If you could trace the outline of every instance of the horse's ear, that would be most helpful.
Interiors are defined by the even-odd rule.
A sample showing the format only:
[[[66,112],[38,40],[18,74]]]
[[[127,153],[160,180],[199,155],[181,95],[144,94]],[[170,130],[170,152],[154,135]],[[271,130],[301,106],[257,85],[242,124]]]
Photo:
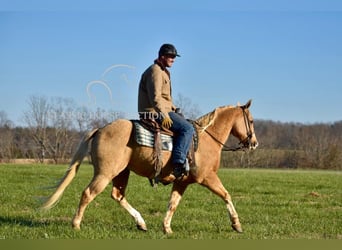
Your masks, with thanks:
[[[241,106],[245,109],[247,109],[251,106],[252,100],[253,99],[251,99],[243,106]]]

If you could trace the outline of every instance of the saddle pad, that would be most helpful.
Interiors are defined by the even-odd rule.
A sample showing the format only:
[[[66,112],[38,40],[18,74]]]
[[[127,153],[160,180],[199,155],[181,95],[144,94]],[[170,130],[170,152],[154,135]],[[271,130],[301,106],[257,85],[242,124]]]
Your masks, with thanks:
[[[150,131],[145,128],[138,122],[137,121],[133,121],[134,126],[135,130],[135,136],[136,142],[140,145],[144,146],[153,147],[154,145],[154,136],[153,132]],[[171,151],[172,151],[173,143],[173,139],[170,135],[161,134],[162,148],[162,150]]]

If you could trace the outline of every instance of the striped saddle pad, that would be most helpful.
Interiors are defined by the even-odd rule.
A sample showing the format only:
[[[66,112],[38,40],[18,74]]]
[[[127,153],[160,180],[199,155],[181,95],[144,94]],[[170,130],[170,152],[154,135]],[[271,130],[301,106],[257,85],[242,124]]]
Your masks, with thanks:
[[[141,125],[140,122],[135,120],[136,121],[132,121],[134,125],[135,135],[135,139],[138,144],[144,146],[153,147],[154,145],[154,133]],[[161,133],[162,149],[168,151],[172,151],[173,143],[173,139],[171,136],[167,135]]]

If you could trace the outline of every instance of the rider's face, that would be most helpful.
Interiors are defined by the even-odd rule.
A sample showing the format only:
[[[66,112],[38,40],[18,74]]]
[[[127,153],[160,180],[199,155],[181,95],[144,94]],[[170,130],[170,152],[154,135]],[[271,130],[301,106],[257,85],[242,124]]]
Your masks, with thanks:
[[[172,67],[173,64],[175,60],[175,56],[173,55],[164,55],[160,58],[162,58],[163,63],[165,67]]]

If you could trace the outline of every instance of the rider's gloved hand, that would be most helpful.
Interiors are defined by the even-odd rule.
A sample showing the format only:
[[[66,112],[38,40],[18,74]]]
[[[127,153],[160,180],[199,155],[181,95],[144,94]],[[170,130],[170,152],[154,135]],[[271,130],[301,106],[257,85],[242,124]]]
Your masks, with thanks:
[[[165,116],[164,117],[162,122],[162,126],[168,129],[172,126],[173,122],[169,116],[167,115]]]

